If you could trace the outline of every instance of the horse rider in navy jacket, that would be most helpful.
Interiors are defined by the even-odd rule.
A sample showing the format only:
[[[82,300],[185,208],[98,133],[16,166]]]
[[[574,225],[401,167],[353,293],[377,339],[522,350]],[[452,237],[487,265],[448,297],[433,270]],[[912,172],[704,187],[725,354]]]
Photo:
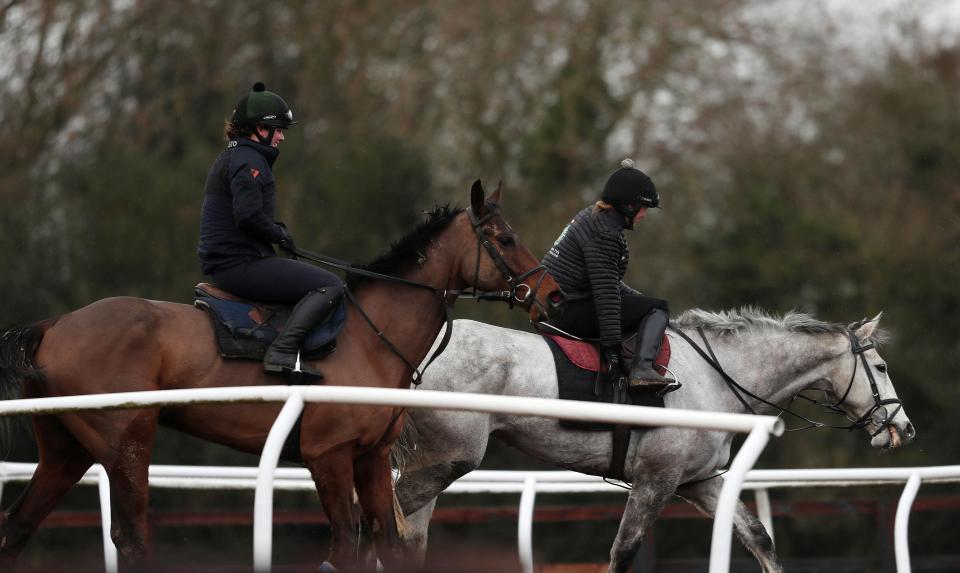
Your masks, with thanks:
[[[673,379],[659,375],[652,367],[670,316],[667,301],[643,295],[622,282],[630,258],[624,230],[630,230],[646,216],[647,209],[659,207],[660,199],[652,180],[641,171],[633,167],[633,160],[625,159],[620,168],[610,175],[603,189],[600,200],[580,211],[562,232],[542,262],[561,288],[566,298],[565,306],[559,317],[549,322],[558,328],[582,338],[599,338],[610,371],[614,373],[625,366],[621,361],[620,350],[623,333],[638,332],[634,361],[630,367],[628,378],[631,393],[643,387],[659,389],[673,383]]]
[[[198,252],[202,270],[216,286],[246,299],[295,305],[284,329],[268,349],[264,358],[264,370],[273,373],[289,373],[295,370],[298,353],[304,337],[330,314],[342,296],[343,286],[339,277],[325,270],[303,262],[277,256],[272,244],[292,255],[297,251],[294,240],[284,224],[275,220],[277,192],[272,168],[279,153],[279,145],[284,139],[284,131],[294,124],[292,111],[283,99],[257,82],[250,93],[240,99],[225,127],[227,147],[215,160],[206,179]],[[301,364],[300,373],[322,378],[322,373]]]

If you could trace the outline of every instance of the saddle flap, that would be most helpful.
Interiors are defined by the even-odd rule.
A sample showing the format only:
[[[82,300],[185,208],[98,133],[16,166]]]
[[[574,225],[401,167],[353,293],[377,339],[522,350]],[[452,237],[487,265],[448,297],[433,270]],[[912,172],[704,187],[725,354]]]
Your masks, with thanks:
[[[580,401],[637,405],[657,407],[664,407],[663,398],[653,393],[646,393],[635,395],[628,392],[622,384],[616,384],[609,374],[580,368],[568,359],[557,340],[551,336],[544,339],[553,357],[557,380],[557,397],[562,400],[575,400]],[[581,431],[608,431],[613,428],[614,424],[598,422],[587,422],[567,420],[559,420],[559,427]],[[596,359],[599,364],[599,354]]]

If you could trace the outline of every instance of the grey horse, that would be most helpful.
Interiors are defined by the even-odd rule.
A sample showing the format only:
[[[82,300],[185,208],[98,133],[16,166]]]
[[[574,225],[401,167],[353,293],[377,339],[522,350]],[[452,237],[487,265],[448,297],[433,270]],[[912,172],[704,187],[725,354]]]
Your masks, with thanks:
[[[916,432],[898,401],[884,362],[874,345],[880,336],[877,327],[880,316],[851,325],[830,324],[796,312],[777,317],[750,308],[729,312],[686,311],[673,325],[699,342],[699,327],[726,373],[747,391],[773,404],[785,404],[803,390],[822,390],[831,401],[871,434],[873,447],[892,448],[911,442]],[[480,465],[490,434],[534,457],[583,474],[603,475],[611,463],[612,438],[608,432],[586,432],[563,429],[554,419],[453,411],[411,410],[406,421],[415,427],[416,449],[405,454],[395,493],[411,527],[406,534],[407,549],[415,560],[425,557],[428,524],[438,495],[454,481]],[[624,473],[632,486],[610,556],[609,572],[626,572],[644,535],[673,493],[713,517],[723,480],[712,478],[729,462],[732,433],[663,427],[634,432],[627,454]],[[552,353],[539,335],[466,320],[457,320],[449,347],[426,373],[422,389],[553,398],[559,396]],[[672,350],[670,369],[684,387],[665,396],[665,407],[745,413],[746,409],[726,384],[720,373],[675,332],[668,331]],[[755,556],[766,573],[783,571],[771,540],[758,519],[739,502],[733,524],[740,540]],[[755,408],[764,406],[748,396],[743,397]]]

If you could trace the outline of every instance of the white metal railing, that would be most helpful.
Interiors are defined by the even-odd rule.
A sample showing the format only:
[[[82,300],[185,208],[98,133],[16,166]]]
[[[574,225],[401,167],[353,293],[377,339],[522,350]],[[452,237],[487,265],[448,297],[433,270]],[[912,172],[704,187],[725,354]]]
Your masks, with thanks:
[[[25,399],[0,402],[0,416],[23,414],[48,414],[87,409],[125,409],[206,403],[285,402],[281,412],[269,434],[262,453],[257,476],[254,513],[254,569],[259,572],[270,570],[272,558],[272,505],[274,478],[281,448],[291,428],[307,402],[390,406],[460,410],[648,426],[666,426],[748,433],[726,476],[714,520],[710,562],[710,573],[726,572],[729,566],[733,511],[746,473],[756,461],[771,435],[782,435],[784,423],[776,417],[579,402],[550,399],[417,390],[327,386],[265,386],[261,387],[232,387],[151,391]],[[108,573],[116,572],[115,556],[107,559]],[[523,563],[525,573],[532,571],[532,560]]]
[[[774,531],[767,491],[774,488],[846,487],[870,485],[907,484],[899,500],[895,521],[895,549],[898,572],[910,571],[907,537],[907,525],[913,500],[920,483],[960,483],[960,465],[912,468],[790,469],[772,470],[752,470],[747,473],[743,488],[755,491],[759,516],[772,538]],[[625,490],[594,476],[567,471],[516,471],[476,470],[454,482],[444,493],[468,494],[483,493],[521,493],[518,523],[518,552],[523,562],[532,563],[532,527],[534,502],[536,493],[608,493],[625,494]],[[251,490],[256,488],[257,467],[225,467],[156,465],[149,468],[150,487],[173,489],[214,489]],[[86,485],[99,485],[107,567],[115,566],[115,550],[109,536],[109,486],[104,470],[98,465],[89,470],[79,483]],[[315,491],[315,485],[305,468],[280,468],[276,470],[274,489],[297,491]],[[37,466],[32,463],[0,462],[0,499],[4,482],[27,482]]]

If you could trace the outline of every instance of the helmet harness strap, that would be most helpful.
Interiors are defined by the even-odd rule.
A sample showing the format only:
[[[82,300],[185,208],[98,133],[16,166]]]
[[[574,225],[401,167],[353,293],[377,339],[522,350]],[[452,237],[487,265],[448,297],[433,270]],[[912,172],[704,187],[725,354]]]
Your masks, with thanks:
[[[260,135],[260,128],[262,127],[267,128],[261,124],[254,127],[254,132],[259,142],[270,147],[277,128],[273,126],[270,126],[265,137]]]

